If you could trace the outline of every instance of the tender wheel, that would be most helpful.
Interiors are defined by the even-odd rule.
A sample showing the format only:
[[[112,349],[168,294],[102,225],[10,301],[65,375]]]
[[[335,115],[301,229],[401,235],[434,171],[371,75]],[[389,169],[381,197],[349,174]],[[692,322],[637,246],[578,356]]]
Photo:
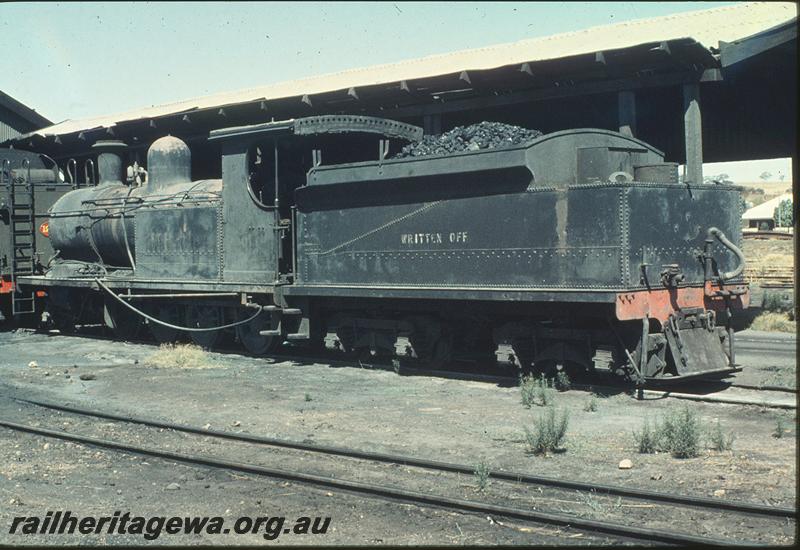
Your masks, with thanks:
[[[198,305],[190,305],[186,311],[186,316],[187,326],[193,328],[199,328],[220,326],[225,324],[225,317],[223,308],[218,306]],[[209,350],[214,348],[221,342],[223,330],[215,330],[217,331],[189,332],[191,340],[197,345]]]
[[[514,352],[515,360],[514,362],[521,376],[533,373],[534,347],[532,338],[514,338],[512,341],[512,348]]]
[[[349,354],[354,351],[355,333],[352,327],[342,326],[337,328],[336,332],[336,336],[343,352]]]
[[[543,376],[549,379],[553,379],[557,376],[559,372],[564,372],[571,376],[574,372],[570,364],[568,371],[568,363],[560,363],[555,360],[548,359],[546,360],[535,361],[533,364],[532,372],[537,378]]]
[[[278,326],[278,321],[277,317],[263,311],[249,323],[241,324],[236,327],[236,333],[239,340],[248,352],[255,355],[262,355],[274,350],[283,342],[281,336],[263,336],[258,333],[263,330],[277,330]],[[247,319],[253,315],[252,310],[244,310],[239,312],[238,316],[239,320]]]
[[[408,338],[415,356],[432,369],[440,369],[452,360],[453,338],[449,330],[436,319],[425,317],[410,319],[413,331]]]
[[[175,305],[165,304],[154,304],[149,310],[149,314],[153,317],[161,321],[175,325],[181,326],[183,319],[181,308]],[[170,343],[178,341],[182,338],[181,331],[152,322],[148,322],[152,337],[159,343]]]
[[[453,349],[452,338],[448,335],[442,335],[435,344],[430,357],[427,361],[430,367],[434,370],[440,369],[451,362]]]
[[[116,302],[109,301],[104,303],[103,312],[103,318],[105,326],[109,328],[117,338],[128,341],[136,339],[141,332],[144,323],[142,317],[133,312]]]

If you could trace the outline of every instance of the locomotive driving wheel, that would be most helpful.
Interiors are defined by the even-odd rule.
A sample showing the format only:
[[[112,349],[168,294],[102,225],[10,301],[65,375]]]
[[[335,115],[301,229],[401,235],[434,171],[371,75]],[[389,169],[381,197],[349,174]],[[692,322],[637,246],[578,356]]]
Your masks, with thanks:
[[[181,308],[175,305],[167,304],[157,304],[150,307],[148,313],[153,317],[161,321],[171,324],[180,326],[182,322],[182,313]],[[149,327],[152,337],[159,343],[171,343],[177,341],[181,338],[181,331],[173,328],[149,321]]]
[[[143,318],[115,301],[105,301],[103,309],[103,318],[105,326],[109,328],[117,338],[127,341],[133,340],[139,335],[144,324]]]
[[[48,301],[46,310],[49,317],[49,323],[51,327],[57,329],[62,334],[74,334],[77,330],[77,325],[83,305],[77,294],[69,289],[56,287],[49,291]]]
[[[186,310],[186,318],[187,326],[191,328],[206,328],[224,325],[224,321],[225,317],[223,308],[218,306],[202,305],[189,305]],[[209,350],[214,348],[220,343],[222,335],[222,330],[195,332],[189,332],[192,342],[205,349]]]
[[[267,330],[277,330],[279,324],[277,317],[263,310],[260,314],[248,323],[241,324],[236,327],[236,333],[239,340],[245,349],[250,353],[254,355],[263,355],[275,349],[281,344],[282,340],[281,336],[264,336],[259,334],[260,331]],[[244,320],[252,316],[252,310],[243,310],[238,314],[239,320]]]

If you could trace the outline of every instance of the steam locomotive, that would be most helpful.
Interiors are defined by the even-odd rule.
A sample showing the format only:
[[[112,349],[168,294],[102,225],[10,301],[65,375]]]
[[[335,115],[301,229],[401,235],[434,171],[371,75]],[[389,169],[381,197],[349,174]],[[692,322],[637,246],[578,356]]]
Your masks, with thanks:
[[[735,369],[731,311],[748,306],[749,292],[742,279],[739,189],[734,186],[679,183],[677,164],[665,162],[663,153],[640,140],[602,129],[576,129],[546,134],[520,145],[432,156],[390,158],[389,151],[422,138],[420,127],[374,117],[329,115],[210,131],[208,139],[221,145],[221,179],[191,180],[189,147],[172,135],[157,139],[148,150],[146,183],[124,183],[118,142],[97,142],[100,184],[64,194],[49,211],[49,237],[56,256],[45,274],[20,277],[20,284],[47,290],[46,321],[67,332],[80,323],[100,319],[121,338],[134,338],[146,325],[157,342],[170,342],[188,334],[196,344],[213,349],[232,337],[252,354],[267,354],[286,342],[316,348],[331,340],[346,354],[401,354],[435,367],[465,355],[493,361],[499,348],[510,349],[518,367],[543,373],[608,370],[634,380],[677,379],[728,373]]]
[[[44,263],[53,253],[47,234],[47,211],[60,196],[74,188],[71,183],[66,182],[55,161],[44,155],[19,150],[2,148],[0,152],[0,323],[10,322],[17,314],[33,313],[35,297],[32,292],[21,292],[16,283],[19,276],[44,273]]]

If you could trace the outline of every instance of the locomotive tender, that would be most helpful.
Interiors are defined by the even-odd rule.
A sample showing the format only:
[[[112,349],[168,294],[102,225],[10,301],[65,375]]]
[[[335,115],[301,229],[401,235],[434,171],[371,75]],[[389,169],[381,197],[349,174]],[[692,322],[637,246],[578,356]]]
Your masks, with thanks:
[[[749,293],[741,278],[744,260],[737,245],[741,238],[739,191],[735,186],[679,184],[676,164],[665,163],[662,152],[637,139],[601,129],[578,129],[546,134],[523,145],[438,156],[386,158],[391,142],[414,142],[423,136],[418,127],[371,117],[330,115],[211,131],[209,139],[222,145],[222,179],[191,181],[189,148],[176,137],[161,137],[148,150],[147,183],[134,187],[121,181],[122,164],[111,142],[98,142],[100,185],[67,193],[50,210],[50,238],[59,255],[45,275],[22,278],[26,284],[48,287],[47,317],[64,331],[91,316],[100,317],[123,339],[137,335],[145,319],[157,341],[173,341],[187,331],[197,343],[211,348],[232,332],[250,353],[264,354],[286,341],[318,348],[331,332],[344,352],[392,354],[396,348],[432,366],[466,353],[492,360],[499,345],[510,346],[518,366],[539,371],[609,369],[636,381],[728,373],[734,369],[731,309],[748,307]]]

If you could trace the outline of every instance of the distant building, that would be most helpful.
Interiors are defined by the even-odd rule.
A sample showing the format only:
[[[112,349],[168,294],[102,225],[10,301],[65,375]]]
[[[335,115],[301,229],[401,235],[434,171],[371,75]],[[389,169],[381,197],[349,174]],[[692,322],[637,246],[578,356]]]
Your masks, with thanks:
[[[747,210],[742,216],[743,222],[749,228],[759,230],[772,230],[775,228],[774,215],[775,210],[783,200],[792,200],[792,193],[786,193],[765,202]]]
[[[10,96],[0,91],[0,143],[26,133],[53,125],[52,121],[49,120]]]

